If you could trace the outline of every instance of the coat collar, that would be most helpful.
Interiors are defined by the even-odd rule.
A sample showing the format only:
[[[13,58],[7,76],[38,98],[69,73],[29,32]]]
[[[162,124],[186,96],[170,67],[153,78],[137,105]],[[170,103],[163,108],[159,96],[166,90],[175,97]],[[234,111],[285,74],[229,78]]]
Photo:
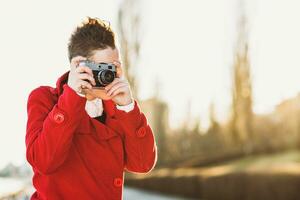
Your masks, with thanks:
[[[61,75],[56,82],[56,92],[58,95],[59,97],[63,92],[63,85],[67,83],[68,79],[68,76],[70,71],[68,71]],[[111,100],[102,100],[103,102],[103,108],[107,115],[112,116],[115,114],[115,103]]]

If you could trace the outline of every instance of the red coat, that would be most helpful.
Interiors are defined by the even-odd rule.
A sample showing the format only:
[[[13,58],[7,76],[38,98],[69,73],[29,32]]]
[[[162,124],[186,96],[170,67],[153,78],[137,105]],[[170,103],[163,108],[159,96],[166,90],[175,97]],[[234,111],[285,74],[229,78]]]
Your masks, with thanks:
[[[128,113],[124,111],[118,110],[112,100],[103,101],[106,120],[104,124],[95,119],[90,117],[85,110],[86,98],[80,96],[66,84],[69,71],[57,79],[56,88],[46,86],[42,86],[35,89],[29,94],[27,107],[28,117],[26,132],[26,156],[34,171],[33,182],[36,191],[30,199],[39,200],[121,200],[124,180],[124,170],[141,173],[149,172],[155,166],[157,155],[157,151],[153,133],[144,114],[140,110],[138,103],[135,101],[134,109]]]

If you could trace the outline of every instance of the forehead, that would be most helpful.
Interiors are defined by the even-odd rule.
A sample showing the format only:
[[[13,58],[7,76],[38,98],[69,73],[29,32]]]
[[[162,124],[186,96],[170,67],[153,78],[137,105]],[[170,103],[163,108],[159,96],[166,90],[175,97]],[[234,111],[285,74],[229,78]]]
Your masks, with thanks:
[[[89,58],[91,60],[97,63],[104,62],[110,63],[116,61],[120,61],[119,58],[119,52],[117,48],[113,49],[109,47],[105,49],[94,50]]]

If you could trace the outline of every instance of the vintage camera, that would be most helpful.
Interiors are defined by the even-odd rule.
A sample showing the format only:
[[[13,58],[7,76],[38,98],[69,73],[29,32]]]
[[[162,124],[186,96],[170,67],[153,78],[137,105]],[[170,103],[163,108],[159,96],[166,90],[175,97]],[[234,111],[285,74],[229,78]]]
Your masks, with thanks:
[[[80,65],[84,65],[88,67],[92,70],[94,79],[95,79],[96,85],[93,87],[104,87],[109,84],[115,79],[116,75],[116,67],[114,64],[108,63],[97,63],[87,60],[80,62]]]

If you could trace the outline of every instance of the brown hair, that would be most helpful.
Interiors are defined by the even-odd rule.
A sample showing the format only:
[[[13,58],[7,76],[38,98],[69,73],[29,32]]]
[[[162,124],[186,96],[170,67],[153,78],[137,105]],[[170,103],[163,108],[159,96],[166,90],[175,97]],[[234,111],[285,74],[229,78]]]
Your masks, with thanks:
[[[114,32],[111,30],[110,25],[101,20],[97,18],[92,18],[88,17],[87,21],[82,23],[82,25],[77,27],[71,36],[68,46],[69,60],[70,62],[73,57],[78,56],[89,57],[94,50],[100,49],[104,49],[108,47],[115,48],[115,39]]]

